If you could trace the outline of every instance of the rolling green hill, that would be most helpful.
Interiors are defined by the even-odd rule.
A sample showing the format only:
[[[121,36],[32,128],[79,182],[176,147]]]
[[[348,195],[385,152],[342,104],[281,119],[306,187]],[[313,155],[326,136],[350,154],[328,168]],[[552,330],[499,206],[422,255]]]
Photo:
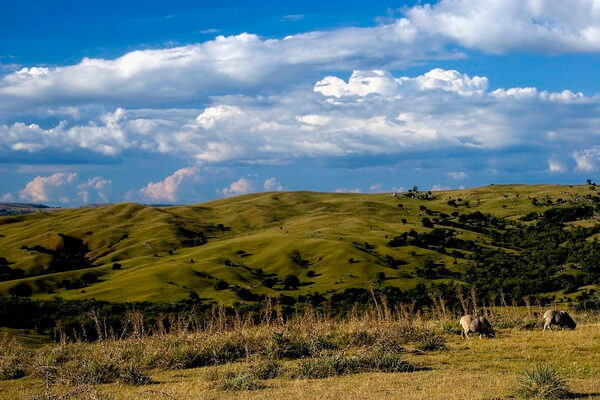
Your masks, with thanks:
[[[257,295],[277,296],[284,294],[296,297],[316,292],[325,295],[348,289],[382,285],[407,289],[421,282],[438,283],[476,279],[467,270],[483,262],[475,255],[501,249],[502,255],[517,257],[529,249],[518,244],[526,239],[516,234],[544,221],[549,224],[556,220],[546,211],[557,208],[575,210],[577,214],[560,220],[561,232],[578,231],[578,238],[562,237],[551,243],[570,243],[582,239],[577,251],[590,252],[586,244],[599,237],[599,199],[595,186],[523,185],[494,185],[475,189],[434,192],[431,197],[421,192],[411,198],[402,193],[397,200],[389,194],[342,194],[299,192],[260,193],[193,205],[158,208],[129,203],[84,209],[71,209],[0,218],[0,293],[27,295],[30,287],[34,298],[49,298],[57,295],[67,299],[92,298],[114,302],[129,301],[162,302],[188,298],[193,291],[203,299],[214,299],[227,303],[252,299]],[[590,266],[583,269],[585,254],[574,260],[568,251],[561,259],[563,266],[550,272],[557,279],[566,274],[585,278],[565,280],[564,287],[575,282],[574,293],[598,283]],[[296,275],[301,283],[296,289],[293,280],[283,283],[287,275]],[[433,231],[443,237],[419,236]],[[544,230],[540,226],[533,234],[540,238]],[[534,258],[535,266],[545,263]]]

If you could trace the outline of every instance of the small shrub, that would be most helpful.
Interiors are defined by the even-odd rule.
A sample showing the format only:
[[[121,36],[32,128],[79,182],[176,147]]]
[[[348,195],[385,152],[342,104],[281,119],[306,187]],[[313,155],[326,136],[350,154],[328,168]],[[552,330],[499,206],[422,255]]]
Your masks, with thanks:
[[[284,287],[285,290],[296,289],[300,285],[300,281],[299,279],[296,275],[290,274],[285,277],[283,281]]]
[[[136,365],[132,364],[127,364],[120,369],[118,378],[119,382],[126,384],[137,385],[146,385],[152,383],[152,379],[140,368]]]
[[[443,337],[438,335],[431,331],[423,331],[418,335],[416,343],[416,348],[423,351],[427,351],[442,350],[446,349],[446,345]]]
[[[259,379],[265,380],[270,379],[274,379],[281,376],[285,374],[285,367],[280,361],[276,360],[267,360],[260,362],[256,363],[252,366],[253,374]]]
[[[26,375],[26,369],[25,360],[29,359],[30,355],[21,345],[16,339],[5,334],[0,334],[0,380],[7,380],[18,379]]]
[[[229,285],[226,281],[222,280],[218,280],[214,286],[215,290],[219,291],[227,289],[229,286]]]
[[[21,362],[16,358],[6,360],[4,359],[0,360],[0,380],[9,380],[18,379],[25,376],[25,370]]]
[[[519,381],[519,394],[526,398],[547,399],[559,399],[568,397],[570,392],[564,380],[560,378],[555,368],[544,364],[539,364],[532,369],[523,371]]]
[[[371,351],[370,352],[352,356],[342,356],[344,355],[322,357],[311,359],[303,360],[298,364],[297,375],[303,378],[312,379],[316,379],[328,377],[367,372],[408,372],[416,369],[411,364],[403,360],[398,353]]]
[[[401,358],[400,354],[396,353],[387,352],[373,355],[375,362],[376,370],[383,372],[410,372],[415,370],[414,366]]]
[[[279,332],[273,332],[272,339],[271,348],[269,351],[279,358],[298,359],[308,357],[312,354],[311,342],[309,338],[304,337],[297,333]]]
[[[261,389],[265,387],[264,383],[259,380],[254,374],[246,372],[242,372],[244,373],[234,374],[222,380],[218,387],[222,390],[229,391],[243,391],[256,390]]]

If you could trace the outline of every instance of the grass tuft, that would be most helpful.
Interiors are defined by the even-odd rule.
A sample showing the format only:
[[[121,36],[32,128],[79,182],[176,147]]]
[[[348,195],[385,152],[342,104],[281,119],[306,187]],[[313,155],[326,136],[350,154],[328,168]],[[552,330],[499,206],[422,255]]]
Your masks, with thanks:
[[[571,393],[565,381],[559,376],[557,371],[554,367],[544,364],[539,364],[528,370],[524,370],[521,375],[519,382],[519,393],[522,397],[530,399],[557,399],[568,398]]]

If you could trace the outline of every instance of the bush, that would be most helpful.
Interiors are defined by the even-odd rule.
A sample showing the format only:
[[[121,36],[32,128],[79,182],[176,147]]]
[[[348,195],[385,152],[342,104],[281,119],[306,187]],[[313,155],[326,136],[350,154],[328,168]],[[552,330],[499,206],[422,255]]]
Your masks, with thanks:
[[[570,392],[564,380],[558,376],[556,369],[550,366],[543,364],[539,364],[532,369],[523,371],[519,381],[519,394],[526,398],[549,399],[559,399],[569,397]]]
[[[272,288],[276,283],[277,285],[277,279],[269,277],[267,278],[265,278],[262,282],[262,286],[269,288]]]
[[[398,353],[386,352],[370,352],[353,356],[346,356],[342,355],[321,357],[313,359],[303,360],[298,364],[297,375],[303,378],[312,379],[366,372],[403,372],[414,371],[415,367],[402,359]]]
[[[26,374],[24,367],[21,360],[17,358],[10,357],[4,358],[0,358],[0,380],[9,380],[18,379],[25,376]]]
[[[221,390],[230,391],[252,390],[256,390],[264,388],[265,386],[254,374],[247,372],[237,374],[233,374],[222,380],[218,386]]]
[[[290,274],[285,277],[283,282],[284,286],[284,289],[288,290],[291,289],[295,289],[300,285],[300,281],[298,277],[296,275]]]
[[[114,263],[112,267],[113,270],[118,270],[122,269],[122,265],[119,263]]]
[[[309,338],[302,336],[298,333],[291,334],[286,332],[283,333],[279,332],[273,332],[271,348],[268,351],[279,358],[297,359],[312,356],[311,342]]]
[[[267,360],[265,361],[259,362],[252,366],[253,374],[259,379],[265,380],[268,379],[273,379],[281,376],[285,374],[285,367],[280,361],[276,360]]]
[[[227,289],[229,286],[229,285],[226,281],[222,280],[218,280],[214,286],[215,290],[219,291]]]
[[[442,350],[446,349],[445,341],[443,337],[438,335],[431,331],[422,331],[417,338],[416,344],[416,348],[423,351],[427,351]]]
[[[33,293],[33,291],[31,287],[26,283],[22,282],[17,285],[12,287],[9,289],[9,293],[13,296],[22,297],[30,297]]]

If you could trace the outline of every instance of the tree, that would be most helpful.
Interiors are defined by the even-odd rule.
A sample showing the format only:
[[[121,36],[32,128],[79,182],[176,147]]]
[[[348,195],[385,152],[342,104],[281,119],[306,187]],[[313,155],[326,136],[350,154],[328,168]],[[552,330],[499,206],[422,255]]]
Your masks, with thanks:
[[[219,291],[227,289],[229,286],[229,285],[226,281],[222,280],[218,280],[214,287],[215,289],[215,290]]]
[[[380,285],[385,282],[386,278],[386,276],[384,272],[382,271],[377,274],[377,283]]]
[[[285,277],[283,282],[285,291],[286,290],[295,289],[300,285],[300,281],[298,277],[296,275],[290,274]]]
[[[9,293],[14,296],[23,297],[29,297],[32,295],[33,291],[31,287],[26,283],[23,282],[9,289]]]
[[[425,227],[429,228],[433,228],[434,226],[433,222],[430,219],[426,217],[422,219],[422,225]]]
[[[122,267],[123,266],[119,263],[114,263],[112,267],[113,270],[120,270]]]

